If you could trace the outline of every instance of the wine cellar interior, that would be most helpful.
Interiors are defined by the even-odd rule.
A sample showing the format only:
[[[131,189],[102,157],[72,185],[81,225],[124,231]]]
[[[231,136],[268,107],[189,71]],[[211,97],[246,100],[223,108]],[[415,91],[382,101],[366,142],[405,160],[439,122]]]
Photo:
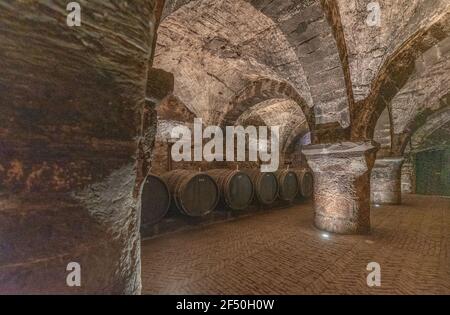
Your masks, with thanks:
[[[450,294],[450,0],[100,0],[78,1],[81,16],[80,25],[70,26],[66,1],[0,1],[0,294]],[[243,141],[261,141],[262,129],[273,138],[254,148],[273,154],[252,159],[251,144],[245,146],[240,160],[238,144],[230,150],[228,141],[218,142],[208,156],[205,151],[219,133],[227,137],[227,130],[257,130],[256,136],[246,131]],[[381,285],[368,285],[368,266],[375,263],[381,267]],[[81,268],[81,285],[67,285],[69,265],[74,263]],[[181,146],[192,159],[173,158]],[[174,130],[190,131],[181,141]],[[278,151],[275,170],[264,170],[275,158]]]

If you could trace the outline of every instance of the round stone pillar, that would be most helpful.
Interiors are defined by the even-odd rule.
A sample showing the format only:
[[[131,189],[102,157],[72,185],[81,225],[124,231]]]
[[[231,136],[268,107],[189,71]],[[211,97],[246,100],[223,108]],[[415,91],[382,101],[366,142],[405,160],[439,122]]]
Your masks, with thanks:
[[[411,159],[407,159],[403,164],[400,171],[401,173],[401,187],[402,193],[409,194],[414,194],[416,185],[415,184],[415,169],[414,164]]]
[[[107,0],[80,1],[81,11],[72,8],[73,14],[81,12],[81,25],[71,27],[66,22],[66,1],[0,1],[0,58],[2,66],[0,79],[0,294],[139,294],[141,289],[139,220],[140,214],[138,187],[140,179],[139,172],[144,161],[140,143],[151,143],[153,139],[140,128],[146,121],[144,113],[152,110],[145,106],[148,69],[155,44],[157,22],[163,3],[156,0],[117,1]]]
[[[371,141],[354,143],[348,142],[333,144],[312,145],[305,148],[303,152],[314,175],[314,196],[315,224],[317,228],[331,232],[345,234],[363,234],[369,232],[370,228],[370,172],[373,166],[378,145]]]
[[[401,169],[404,159],[401,157],[389,157],[389,158],[376,159],[372,172],[371,179],[371,201],[375,204],[401,204]]]

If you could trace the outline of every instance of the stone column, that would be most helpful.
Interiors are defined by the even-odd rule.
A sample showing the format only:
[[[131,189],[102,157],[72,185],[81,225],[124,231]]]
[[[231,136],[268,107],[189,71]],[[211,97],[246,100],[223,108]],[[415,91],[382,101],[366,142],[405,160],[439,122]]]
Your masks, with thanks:
[[[155,0],[118,1],[106,0],[81,1],[81,26],[69,27],[66,23],[66,1],[0,1],[0,109],[0,294],[138,294],[141,289],[139,216],[140,210],[138,190],[139,172],[143,154],[137,152],[140,143],[152,143],[152,137],[140,127],[146,121],[144,112],[152,110],[145,106],[146,90],[152,53],[155,45],[157,22],[164,2]]]
[[[306,147],[303,152],[314,175],[314,198],[315,224],[317,228],[331,232],[345,234],[362,234],[370,231],[370,172],[373,166],[378,145],[372,141],[366,141],[357,143],[347,142],[335,144],[314,145]]]
[[[407,159],[401,168],[401,187],[402,193],[410,194],[414,194],[415,192],[416,187],[415,182],[415,169],[413,161],[411,159]]]
[[[371,178],[371,200],[373,204],[401,204],[401,169],[404,159],[401,157],[388,157],[386,158],[377,159],[373,168]]]

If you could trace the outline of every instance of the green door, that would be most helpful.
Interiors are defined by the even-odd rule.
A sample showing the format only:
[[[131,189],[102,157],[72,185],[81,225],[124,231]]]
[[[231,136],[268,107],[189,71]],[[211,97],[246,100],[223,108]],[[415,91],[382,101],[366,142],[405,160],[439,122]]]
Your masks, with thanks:
[[[450,196],[450,149],[444,150],[436,150],[421,152],[416,155],[416,175],[417,193],[419,194],[434,195]]]

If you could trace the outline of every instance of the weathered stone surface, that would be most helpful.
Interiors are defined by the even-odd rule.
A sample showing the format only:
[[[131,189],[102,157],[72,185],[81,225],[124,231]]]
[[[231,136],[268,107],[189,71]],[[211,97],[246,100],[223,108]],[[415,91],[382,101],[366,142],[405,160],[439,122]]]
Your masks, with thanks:
[[[375,126],[374,140],[380,144],[380,149],[377,154],[378,159],[383,156],[390,156],[392,148],[391,132],[392,132],[391,126],[391,122],[389,110],[387,106],[378,120],[376,127]]]
[[[148,71],[148,77],[146,90],[146,94],[148,98],[155,103],[159,103],[163,99],[173,92],[174,86],[174,78],[173,74],[165,71],[161,69],[151,68]]]
[[[422,96],[439,98],[438,91],[442,85],[438,82],[431,86],[424,81],[414,87],[414,82],[419,82],[416,74],[423,73],[419,77],[427,78],[427,73],[439,70],[421,66],[421,57],[430,53],[438,57],[439,62],[443,62],[448,57],[433,52],[441,52],[440,48],[436,49],[442,41],[446,41],[450,34],[450,4],[445,1],[437,1],[436,7],[428,7],[429,2],[419,0],[418,6],[426,6],[427,9],[415,12],[418,16],[415,20],[417,30],[411,25],[406,26],[412,33],[405,33],[406,37],[399,39],[398,47],[393,50],[394,44],[389,47],[392,52],[385,55],[379,53],[383,61],[375,77],[369,80],[371,88],[365,92],[370,92],[367,97],[358,101],[355,105],[353,114],[352,139],[371,138],[379,117],[383,111],[393,100],[398,95],[405,93],[407,95],[413,90],[419,90],[425,94],[418,93],[407,102],[406,111],[407,113],[411,101],[420,100]],[[409,114],[400,114],[401,119],[408,121]],[[366,61],[360,66],[368,67],[370,61]],[[413,101],[413,108],[424,105],[416,105]],[[391,110],[393,118],[396,110]],[[415,120],[414,114],[420,114],[416,111],[412,116]],[[376,53],[370,50],[370,54]],[[372,27],[375,31],[378,28]],[[434,61],[436,58],[429,59]]]
[[[347,56],[338,7],[331,1],[307,1],[297,0],[287,2],[283,0],[267,1],[244,1],[238,0],[216,1],[206,0],[188,1],[170,0],[166,2],[163,21],[159,33],[158,46],[161,52],[155,59],[157,66],[175,74],[175,93],[194,113],[208,121],[221,121],[225,112],[233,111],[238,102],[230,102],[230,98],[262,78],[270,82],[286,82],[300,97],[292,98],[301,105],[312,130],[314,123],[321,124],[336,123],[339,128],[347,128],[350,124],[349,96],[351,91],[346,83],[349,78]],[[225,121],[230,121],[234,124],[239,115],[225,115]],[[253,105],[268,99],[267,95],[254,100]],[[273,97],[286,96],[279,93]],[[263,88],[262,95],[268,92]]]
[[[148,172],[161,173],[175,168],[197,169],[249,167],[258,168],[260,162],[173,162],[170,155],[171,129],[180,124],[189,126],[195,117],[203,118],[205,125],[281,126],[280,167],[287,165],[306,167],[305,155],[316,177],[315,210],[317,228],[339,233],[365,233],[370,229],[369,180],[377,146],[369,138],[382,144],[372,175],[372,199],[378,203],[395,203],[400,201],[399,161],[390,157],[410,154],[412,161],[416,151],[449,145],[450,129],[448,110],[450,103],[450,2],[446,0],[380,0],[382,17],[380,28],[366,25],[366,0],[167,0],[111,1],[82,1],[82,27],[70,28],[65,25],[66,9],[64,4],[45,0],[28,1],[3,1],[0,5],[0,166],[0,220],[0,267],[0,292],[37,293],[137,293],[140,289],[139,237],[138,230],[140,184]],[[81,288],[65,287],[65,267],[72,259],[82,264],[83,284]],[[414,191],[414,166],[411,161],[405,169],[407,191]],[[163,8],[164,12],[157,44],[155,35]],[[305,148],[309,143],[322,144]]]
[[[415,170],[415,165],[414,161],[411,156],[408,156],[408,157],[403,164],[401,171],[401,187],[402,193],[407,193],[411,194],[415,193],[416,189]]]
[[[375,1],[380,5],[381,21],[380,26],[370,26],[366,23],[369,13],[367,6],[370,1],[362,0],[338,0],[349,57],[349,61],[354,93],[356,101],[361,101],[369,95],[378,72],[382,67],[383,63],[391,56],[396,54],[409,39],[414,37],[420,31],[428,28],[447,12],[450,5],[447,0],[401,0],[397,1],[381,0]]]
[[[438,45],[435,45],[416,60],[416,69],[405,85],[395,96],[390,104],[392,113],[393,125],[393,130],[395,134],[400,134],[404,132],[420,119],[428,111],[435,111],[441,107],[440,99],[450,93],[450,54],[441,55],[438,51]],[[450,44],[450,38],[448,38],[438,44]],[[426,63],[422,66],[418,64]]]
[[[235,125],[241,125],[245,126],[249,125],[260,126],[280,126],[280,152],[285,152],[291,141],[295,138],[304,136],[309,130],[304,114],[300,107],[293,100],[277,99],[272,99],[260,103],[254,106],[242,114],[237,121]]]
[[[0,192],[1,198],[0,217],[0,293],[104,293],[131,294],[140,292],[140,257],[138,219],[138,200],[132,193],[140,180],[135,177],[143,163],[135,165],[136,141],[150,140],[142,131],[147,72],[154,45],[154,37],[161,3],[152,0],[126,1],[82,1],[82,26],[71,28],[66,25],[66,2],[38,1],[4,1],[0,3],[0,65],[2,69],[0,76]],[[74,288],[66,286],[67,264],[73,261],[81,264],[81,288]],[[139,153],[136,159],[143,161]]]
[[[370,186],[371,184],[371,202],[374,204],[401,204],[401,169],[404,159],[403,157],[397,158],[391,157],[389,158],[376,159],[372,172]]]
[[[411,147],[412,151],[420,151],[428,148],[429,149],[434,148],[440,146],[446,146],[450,145],[450,130],[448,126],[450,125],[450,105],[440,110],[435,112],[429,116],[423,124],[415,131],[411,137]]]
[[[352,143],[348,142],[344,143],[325,145],[314,145],[303,148],[303,152],[314,175],[314,201],[315,217],[314,221],[317,228],[331,232],[346,234],[355,234],[368,233],[370,229],[370,174],[375,158],[377,146],[374,142],[369,142]]]

